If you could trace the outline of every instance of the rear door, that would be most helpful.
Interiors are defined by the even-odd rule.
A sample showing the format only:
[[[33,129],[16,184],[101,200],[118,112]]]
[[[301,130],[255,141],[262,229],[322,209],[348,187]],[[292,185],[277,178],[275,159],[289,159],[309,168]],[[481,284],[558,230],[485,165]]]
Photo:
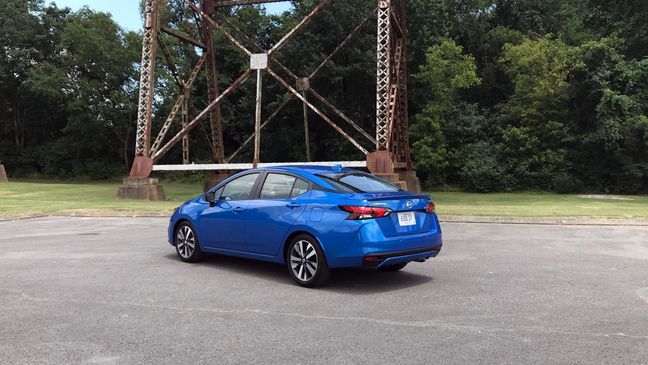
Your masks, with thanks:
[[[267,174],[260,190],[259,198],[249,203],[247,212],[245,229],[247,242],[247,251],[264,255],[273,256],[278,253],[289,230],[304,212],[306,208],[306,201],[310,192],[310,182],[293,175],[272,172]]]
[[[208,248],[223,249],[239,251],[246,251],[245,228],[245,220],[248,207],[253,198],[253,192],[260,173],[251,173],[233,180],[218,190],[219,193],[216,197],[217,201],[214,207],[209,207],[201,213],[200,237],[204,246]]]

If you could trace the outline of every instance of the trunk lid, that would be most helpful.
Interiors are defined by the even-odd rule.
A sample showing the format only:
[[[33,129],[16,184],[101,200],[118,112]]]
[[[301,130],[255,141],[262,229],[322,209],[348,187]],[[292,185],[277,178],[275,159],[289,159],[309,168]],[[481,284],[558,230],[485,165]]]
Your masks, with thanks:
[[[362,201],[360,205],[381,207],[391,209],[392,213],[385,217],[376,219],[376,221],[386,237],[402,236],[428,232],[436,226],[435,215],[426,212],[425,208],[431,201],[430,196],[421,194],[415,194],[407,192],[392,192],[388,193],[367,193],[353,194],[349,198]]]

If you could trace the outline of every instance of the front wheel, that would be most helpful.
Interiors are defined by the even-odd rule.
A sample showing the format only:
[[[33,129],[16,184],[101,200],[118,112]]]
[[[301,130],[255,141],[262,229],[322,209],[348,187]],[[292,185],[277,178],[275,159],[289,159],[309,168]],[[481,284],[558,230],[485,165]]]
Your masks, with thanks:
[[[323,285],[327,282],[330,276],[330,270],[327,264],[323,251],[315,239],[308,235],[300,235],[293,239],[289,245],[287,252],[286,259],[288,269],[291,276],[298,285],[311,288]]]
[[[192,263],[198,262],[202,256],[198,239],[193,227],[189,222],[183,222],[177,227],[174,241],[177,253],[182,261]]]

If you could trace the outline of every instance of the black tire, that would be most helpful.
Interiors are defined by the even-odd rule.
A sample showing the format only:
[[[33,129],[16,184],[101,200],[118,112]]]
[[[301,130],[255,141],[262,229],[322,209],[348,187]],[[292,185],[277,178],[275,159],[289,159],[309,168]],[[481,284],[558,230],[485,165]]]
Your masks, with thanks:
[[[388,272],[397,272],[401,270],[406,267],[408,263],[403,263],[399,264],[391,265],[381,267],[380,266],[379,271]]]
[[[189,263],[195,263],[201,260],[203,255],[200,246],[198,237],[194,228],[189,222],[184,221],[177,226],[174,235],[174,243],[178,257],[183,261]]]
[[[291,240],[286,251],[286,265],[291,276],[296,283],[303,287],[313,288],[326,284],[330,277],[330,271],[323,252],[316,239],[309,235],[304,234],[298,236]]]

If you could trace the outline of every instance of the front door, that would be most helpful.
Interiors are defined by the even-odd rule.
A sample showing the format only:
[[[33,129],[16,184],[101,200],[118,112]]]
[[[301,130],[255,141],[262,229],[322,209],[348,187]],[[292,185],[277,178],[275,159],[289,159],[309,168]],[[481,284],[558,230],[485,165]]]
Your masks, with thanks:
[[[291,175],[275,173],[268,173],[261,189],[258,199],[250,202],[247,210],[245,230],[248,250],[253,253],[272,256],[278,253],[289,230],[298,220],[305,210],[310,184],[306,181]]]
[[[235,251],[246,251],[245,228],[245,221],[248,207],[252,198],[252,194],[256,181],[260,174],[258,173],[252,173],[238,178],[228,183],[217,191],[216,196],[216,203],[214,207],[209,207],[201,213],[201,234],[202,245],[206,248],[234,250]]]

